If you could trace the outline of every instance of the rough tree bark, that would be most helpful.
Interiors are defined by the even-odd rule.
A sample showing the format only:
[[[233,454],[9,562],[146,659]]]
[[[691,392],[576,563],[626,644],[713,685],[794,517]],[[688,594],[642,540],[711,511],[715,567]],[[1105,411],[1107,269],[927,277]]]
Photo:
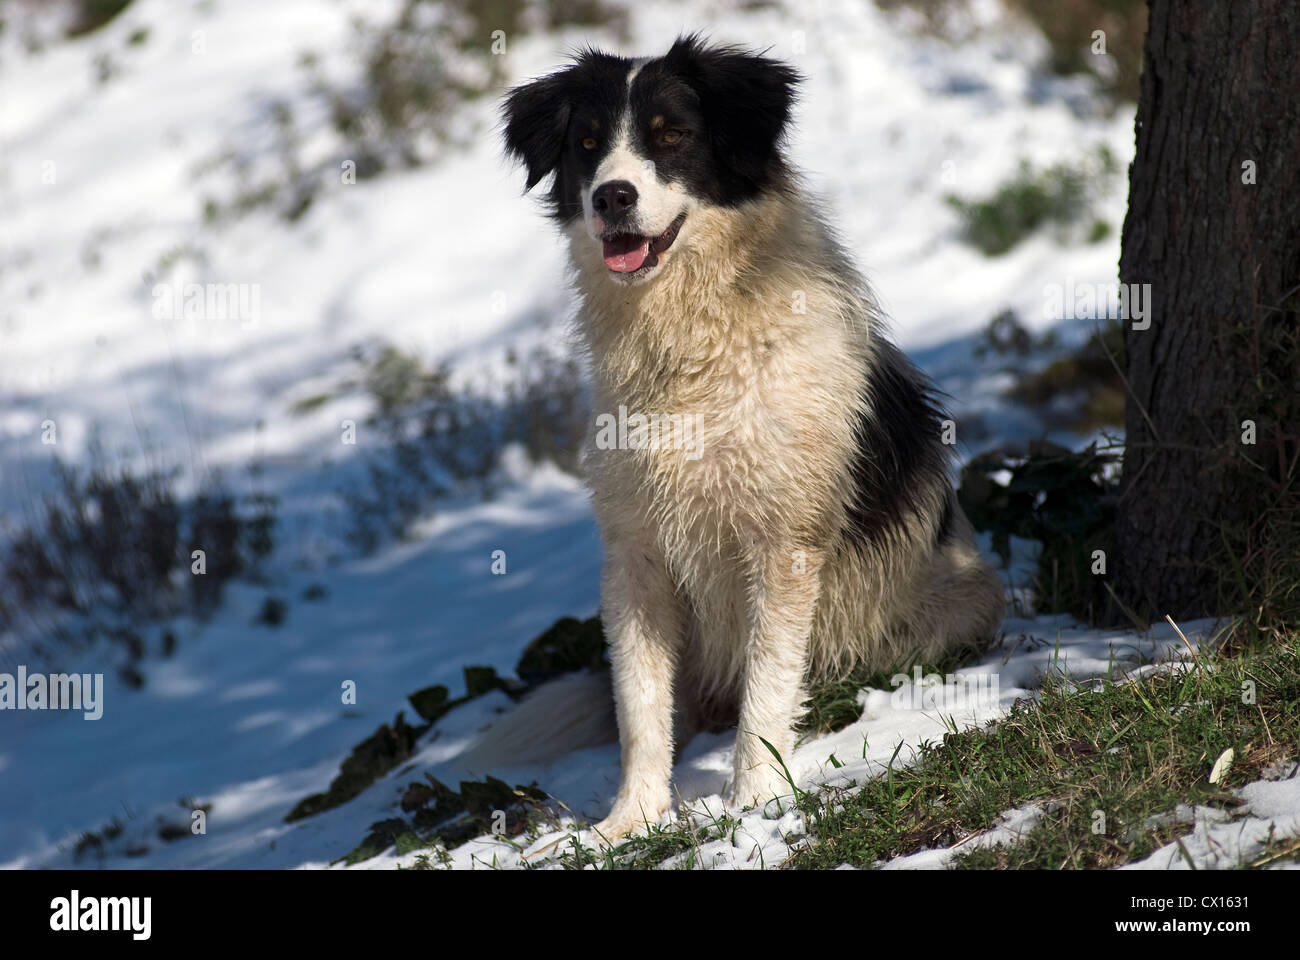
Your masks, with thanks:
[[[1300,278],[1300,4],[1293,0],[1151,0],[1120,271],[1123,286],[1150,284],[1149,329],[1125,320],[1125,347],[1129,385],[1123,477],[1115,529],[1114,588],[1131,609],[1149,620],[1237,612],[1248,606],[1234,564],[1275,564],[1269,524],[1294,522],[1300,409],[1300,352],[1295,347]],[[1246,419],[1256,422],[1256,444],[1250,439]]]

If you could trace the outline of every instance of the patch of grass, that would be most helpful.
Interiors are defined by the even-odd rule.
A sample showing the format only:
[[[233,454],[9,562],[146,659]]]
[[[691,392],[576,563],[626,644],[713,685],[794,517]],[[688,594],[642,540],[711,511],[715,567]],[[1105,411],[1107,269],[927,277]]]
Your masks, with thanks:
[[[61,462],[56,462],[58,489],[45,497],[41,519],[14,535],[3,565],[3,578],[20,604],[29,609],[51,606],[87,615],[102,604],[119,613],[164,614],[171,591],[170,574],[179,561],[181,542],[181,509],[173,491],[174,475],[158,472],[137,475],[124,468],[98,467],[86,473]]]
[[[186,613],[205,618],[219,603],[226,587],[235,577],[254,579],[274,549],[276,498],[261,494],[238,499],[223,487],[219,476],[188,502],[176,498],[174,472],[156,470],[138,474],[125,466],[110,466],[97,446],[91,449],[91,467],[80,470],[57,460],[54,465],[56,486],[46,494],[28,524],[11,532],[0,559],[0,632],[12,630],[40,656],[56,660],[58,647],[83,648],[103,638],[120,646],[130,659],[118,669],[133,687],[144,683],[138,664],[147,650],[141,634],[144,624]]]
[[[398,869],[425,870],[450,869],[452,859],[446,848],[440,845],[435,845],[430,853],[420,853],[414,859],[413,864],[408,868],[398,864]]]
[[[956,866],[1060,869],[1113,867],[1142,857],[1191,828],[1161,817],[1182,803],[1234,807],[1240,802],[1228,790],[1256,778],[1282,752],[1294,757],[1300,752],[1300,639],[1242,656],[1219,656],[1197,666],[1128,680],[1106,680],[1093,689],[1076,687],[1060,677],[1045,681],[1040,703],[1018,703],[1007,718],[985,729],[949,733],[939,742],[922,744],[912,762],[866,782],[857,792],[829,789],[803,801],[813,841],[794,855],[791,867],[828,868],[847,863],[862,866],[936,846],[949,846],[995,826],[999,813],[1031,802],[1044,806],[1043,819],[1014,846],[959,854]],[[1237,758],[1220,784],[1207,782],[1212,765],[1230,747]]]
[[[798,729],[802,740],[843,729],[860,719],[863,708],[859,701],[859,693],[865,689],[893,689],[892,678],[899,674],[906,674],[918,665],[923,675],[937,674],[944,677],[978,656],[979,650],[963,650],[952,653],[939,662],[931,664],[900,664],[885,670],[856,669],[842,677],[831,677],[813,681],[809,687],[809,696]]]
[[[1256,858],[1247,864],[1243,865],[1243,869],[1259,869],[1285,865],[1287,863],[1300,863],[1300,837],[1292,837],[1281,840],[1274,839],[1270,828],[1270,837],[1265,850]]]
[[[684,813],[666,825],[656,824],[649,826],[645,833],[626,838],[611,846],[598,849],[582,845],[575,834],[557,852],[554,860],[567,869],[644,870],[659,869],[669,860],[678,858],[677,868],[688,870],[697,866],[700,849],[705,843],[724,839],[735,845],[741,821],[725,812],[716,813],[702,809]]]
[[[800,730],[806,737],[820,735],[842,729],[860,719],[863,709],[858,697],[861,690],[871,685],[873,679],[880,678],[868,676],[864,670],[855,670],[845,677],[821,681],[811,686],[805,712],[802,718]]]
[[[1090,223],[1089,237],[1097,237],[1096,219],[1091,217],[1092,205],[1108,191],[1117,166],[1113,156],[1104,145],[1091,156],[1074,163],[1061,162],[1041,170],[1034,169],[1027,160],[1021,160],[1016,174],[999,185],[989,197],[971,200],[950,193],[944,200],[959,215],[961,238],[990,257],[1006,253],[1032,234],[1045,227],[1054,227],[1058,240],[1068,241],[1078,225],[1085,220]]]
[[[339,389],[360,388],[370,396],[376,410],[367,423],[379,429],[388,443],[382,455],[368,462],[366,482],[343,491],[350,521],[349,539],[365,554],[386,542],[401,538],[412,523],[441,498],[455,491],[476,488],[486,497],[492,494],[491,476],[507,446],[518,443],[534,462],[548,461],[576,473],[582,444],[591,415],[591,402],[576,358],[542,347],[523,357],[507,357],[514,373],[502,388],[452,384],[449,366],[428,367],[418,358],[387,345],[372,352],[357,350],[358,375]]]
[[[500,424],[491,401],[469,390],[456,391],[451,386],[448,366],[426,369],[418,359],[386,345],[373,355],[357,352],[361,370],[356,384],[368,394],[376,408],[367,425],[378,428],[387,441],[387,450],[367,463],[367,481],[342,491],[350,520],[349,539],[364,553],[371,553],[385,542],[400,539],[413,522],[436,500],[468,485],[485,483],[501,448]]]
[[[1092,224],[1089,228],[1085,239],[1088,244],[1096,244],[1102,242],[1110,237],[1113,232],[1113,227],[1108,221],[1098,218]]]
[[[591,397],[578,359],[571,352],[541,346],[521,356],[511,349],[505,357],[513,375],[506,385],[504,407],[505,443],[519,443],[534,462],[548,461],[573,475],[580,473],[580,450],[593,414]]]
[[[975,844],[954,857],[953,868],[980,869],[1108,868],[1139,859],[1190,831],[1191,823],[1169,816],[1180,805],[1207,805],[1233,812],[1241,803],[1231,790],[1300,760],[1300,636],[1284,644],[1202,653],[1199,661],[1142,677],[1112,677],[1082,686],[1054,673],[1044,680],[1040,701],[1018,701],[1007,718],[982,729],[949,732],[939,741],[922,743],[913,756],[894,755],[884,772],[862,784],[796,790],[793,803],[808,823],[808,835],[787,838],[790,856],[765,868],[828,869],[847,863],[868,868],[888,858],[971,840],[996,827],[1003,812],[1032,803],[1042,807],[1041,819],[1014,844],[988,848]],[[676,819],[603,849],[581,844],[575,834],[550,854],[550,861],[570,869],[656,869],[668,864],[688,869],[697,866],[703,845],[716,840],[736,844],[740,820],[727,812],[684,810]],[[477,788],[453,791],[431,778],[409,785],[401,808],[416,815],[408,830],[436,852],[489,832],[483,820],[459,815]],[[879,674],[843,680],[820,709],[830,723],[851,722],[836,707],[856,698],[856,684],[886,685],[888,678]],[[555,827],[554,812],[538,791],[530,814],[511,824],[535,840],[544,821]],[[519,798],[521,790],[490,779],[481,784],[481,810]],[[1264,866],[1298,854],[1293,843],[1275,842],[1251,865]],[[1236,756],[1220,783],[1208,783],[1214,762],[1230,747]],[[393,830],[388,846],[404,834]]]

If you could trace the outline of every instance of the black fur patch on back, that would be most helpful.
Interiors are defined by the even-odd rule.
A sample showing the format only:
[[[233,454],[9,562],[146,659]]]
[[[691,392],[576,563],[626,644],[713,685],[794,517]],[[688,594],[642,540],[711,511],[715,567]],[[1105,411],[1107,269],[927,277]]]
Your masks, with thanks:
[[[940,437],[944,418],[935,389],[895,347],[880,343],[866,389],[867,412],[861,415],[855,429],[855,448],[850,465],[853,494],[847,506],[846,540],[862,547],[880,546],[892,530],[900,526],[910,515],[920,516],[930,511],[943,511],[935,520],[942,538],[952,523],[952,499],[947,472],[950,452]],[[936,502],[936,492],[943,492],[943,506]]]

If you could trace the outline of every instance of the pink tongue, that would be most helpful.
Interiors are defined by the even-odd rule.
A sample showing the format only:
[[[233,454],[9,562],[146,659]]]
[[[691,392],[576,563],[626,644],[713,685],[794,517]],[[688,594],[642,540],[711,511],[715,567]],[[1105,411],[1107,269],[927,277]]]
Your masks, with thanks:
[[[649,242],[646,238],[628,235],[603,241],[603,255],[606,266],[612,271],[623,273],[631,272],[641,267],[649,253]]]

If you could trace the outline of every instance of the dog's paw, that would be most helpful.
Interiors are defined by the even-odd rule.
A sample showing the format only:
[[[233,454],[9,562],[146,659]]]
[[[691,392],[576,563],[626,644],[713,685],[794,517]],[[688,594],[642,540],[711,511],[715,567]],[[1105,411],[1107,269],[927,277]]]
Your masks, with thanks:
[[[647,834],[650,824],[638,818],[634,819],[611,815],[592,828],[593,840],[596,846],[603,848],[611,848],[632,836]]]
[[[592,829],[602,846],[612,846],[629,836],[636,834],[645,834],[651,826],[657,824],[670,805],[670,799],[665,798],[655,801],[643,801],[635,799],[617,800],[609,815]]]
[[[763,808],[776,798],[788,797],[794,794],[791,786],[782,773],[771,764],[763,763],[755,767],[737,773],[724,795],[724,799],[728,806],[737,809],[756,807]]]

